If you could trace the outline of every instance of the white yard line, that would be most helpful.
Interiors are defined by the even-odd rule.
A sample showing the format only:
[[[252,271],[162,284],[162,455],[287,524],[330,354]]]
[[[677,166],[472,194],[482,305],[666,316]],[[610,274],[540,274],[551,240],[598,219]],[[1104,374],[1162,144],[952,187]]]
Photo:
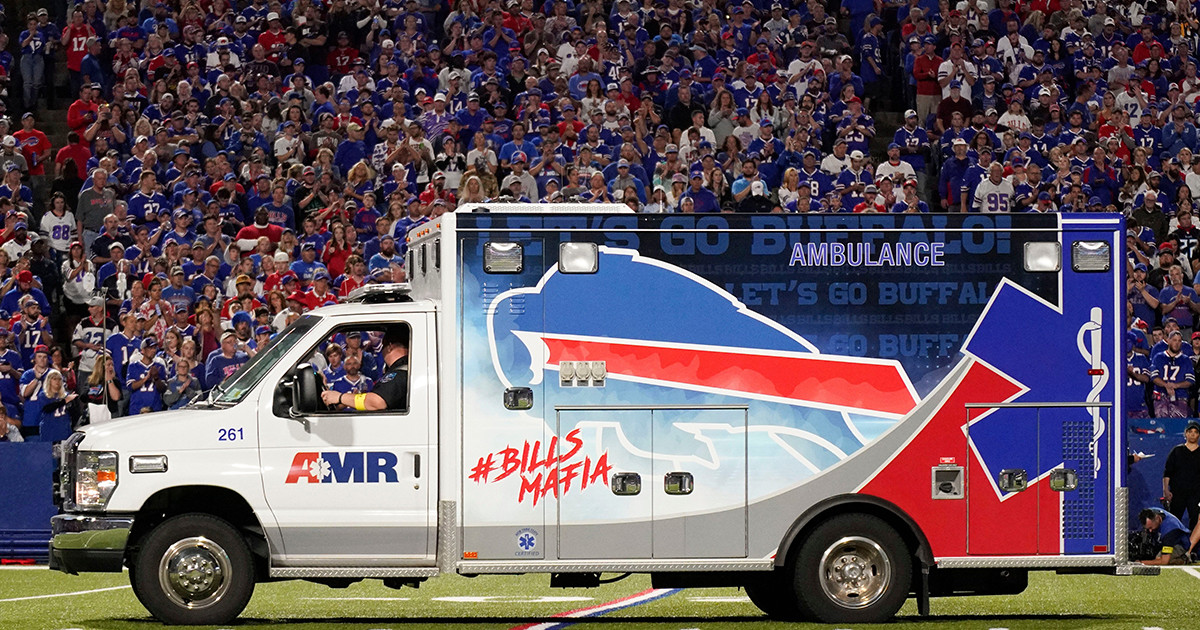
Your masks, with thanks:
[[[119,586],[96,589],[64,593],[29,596],[4,599],[0,599],[0,603],[32,600],[63,597],[67,597],[83,595],[101,592],[129,589],[132,586],[126,585],[124,586]]]
[[[1183,570],[1186,573],[1200,580],[1200,571],[1194,568],[1190,567],[1184,567]]]

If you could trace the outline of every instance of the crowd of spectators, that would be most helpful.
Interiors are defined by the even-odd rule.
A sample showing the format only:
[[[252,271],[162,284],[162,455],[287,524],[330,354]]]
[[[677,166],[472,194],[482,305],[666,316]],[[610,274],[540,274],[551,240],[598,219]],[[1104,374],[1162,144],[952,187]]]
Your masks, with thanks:
[[[8,434],[83,415],[104,417],[177,406],[220,381],[290,320],[365,284],[403,281],[406,230],[464,205],[491,201],[623,203],[638,212],[1124,212],[1130,219],[1132,317],[1148,327],[1135,353],[1153,363],[1154,325],[1170,351],[1176,325],[1190,352],[1200,232],[1189,218],[1200,191],[1196,5],[1182,0],[841,0],[638,0],[85,0],[37,10],[0,37],[0,211],[5,217],[0,239],[0,318],[13,324],[0,334],[0,395]],[[69,129],[65,146],[53,146],[38,119],[62,114]],[[1186,400],[1148,364],[1145,371],[1163,399]]]

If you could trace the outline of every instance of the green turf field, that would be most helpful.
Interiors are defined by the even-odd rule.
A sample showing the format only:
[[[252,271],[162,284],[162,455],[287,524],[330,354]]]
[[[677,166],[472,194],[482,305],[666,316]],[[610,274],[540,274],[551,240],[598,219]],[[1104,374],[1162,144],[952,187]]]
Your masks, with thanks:
[[[649,577],[637,576],[595,589],[549,589],[547,576],[434,578],[418,589],[390,590],[377,581],[367,581],[342,590],[297,581],[260,585],[235,628],[272,628],[379,630],[386,628],[411,630],[436,628],[505,629],[525,624],[551,621],[554,614],[600,604],[649,589]],[[1019,596],[935,599],[929,619],[918,618],[911,600],[891,628],[1048,630],[1067,629],[1194,629],[1200,626],[1200,571],[1167,570],[1159,577],[1123,577],[1061,576],[1045,573],[1032,573],[1029,590]],[[128,587],[127,575],[97,574],[73,577],[43,569],[0,570],[0,630],[61,630],[69,628],[108,630],[150,629],[162,627],[151,619]],[[736,589],[688,589],[649,603],[576,622],[581,630],[600,628],[675,630],[762,630],[784,626],[803,628],[808,625],[770,622]]]

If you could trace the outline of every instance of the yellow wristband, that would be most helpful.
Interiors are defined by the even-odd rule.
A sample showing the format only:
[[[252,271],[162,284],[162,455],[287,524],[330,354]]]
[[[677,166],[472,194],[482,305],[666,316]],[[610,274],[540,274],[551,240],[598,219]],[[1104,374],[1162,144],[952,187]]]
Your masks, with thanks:
[[[366,410],[365,404],[366,394],[364,393],[354,394],[354,408],[361,411]]]

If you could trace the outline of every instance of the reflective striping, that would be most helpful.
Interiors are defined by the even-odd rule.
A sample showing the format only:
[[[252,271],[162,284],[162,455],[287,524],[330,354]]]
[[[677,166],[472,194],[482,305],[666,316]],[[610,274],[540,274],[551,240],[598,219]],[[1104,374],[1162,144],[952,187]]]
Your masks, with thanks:
[[[0,599],[0,603],[43,599],[76,596],[102,592],[129,589],[132,587],[127,585],[120,586],[64,593],[29,596],[5,599]]]
[[[680,591],[682,589],[651,589],[623,598],[618,599],[607,603],[557,614],[552,617],[565,620],[535,624],[528,624],[514,627],[510,630],[556,630],[576,623],[565,619],[577,619],[601,616],[610,612],[643,604],[672,595]]]

